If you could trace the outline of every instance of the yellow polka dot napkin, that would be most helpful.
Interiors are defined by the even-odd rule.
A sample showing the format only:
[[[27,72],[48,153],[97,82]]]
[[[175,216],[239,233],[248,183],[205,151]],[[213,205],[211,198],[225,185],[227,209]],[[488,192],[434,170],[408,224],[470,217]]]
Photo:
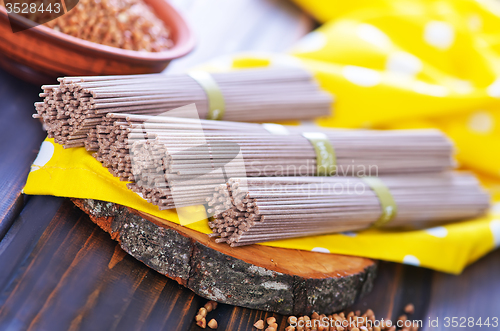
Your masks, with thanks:
[[[500,209],[487,216],[475,220],[416,231],[368,230],[355,233],[345,233],[283,240],[265,243],[270,246],[361,256],[423,266],[450,273],[460,273],[464,267],[476,260],[500,244]],[[173,210],[159,211],[157,207],[148,203],[140,196],[126,188],[126,183],[113,176],[83,148],[64,149],[61,145],[54,143],[53,139],[46,139],[42,144],[39,154],[33,164],[24,190],[25,194],[48,195],[79,198],[89,198],[108,201],[131,207],[175,223],[179,224],[177,213]],[[191,214],[196,219],[202,219],[205,214],[202,206],[189,207],[183,215]],[[211,232],[205,219],[186,226],[207,234]]]
[[[306,36],[287,54],[241,54],[218,59],[203,67],[213,70],[234,70],[240,68],[274,66],[301,66],[311,71],[324,89],[335,95],[336,102],[331,116],[316,120],[319,125],[335,127],[391,129],[433,127],[441,129],[455,141],[461,167],[474,171],[493,194],[495,201],[500,201],[500,36],[500,4],[495,1],[449,0],[368,0],[350,1],[328,0],[294,0],[323,24],[320,28]],[[422,266],[450,273],[460,273],[466,266],[500,245],[500,208],[494,207],[489,214],[478,219],[417,231],[375,230],[283,240],[265,243],[272,246],[361,256]],[[125,183],[115,178],[82,148],[66,150],[47,139],[33,165],[24,190],[26,194],[38,194],[106,200],[135,208],[178,224],[177,214],[173,211],[160,211],[126,188]],[[204,233],[210,233],[206,220],[188,226]],[[204,212],[199,205],[187,211],[197,215]]]
[[[425,126],[440,128],[454,140],[458,150],[458,159],[464,166],[500,178],[500,35],[497,30],[500,25],[500,2],[492,0],[427,0],[423,1],[407,0],[396,1],[384,0],[341,1],[337,0],[294,0],[301,6],[325,24],[305,37],[291,50],[291,54],[300,59],[303,65],[313,71],[323,87],[338,97],[333,116],[318,121],[321,125],[349,127],[390,128],[421,127],[420,122],[425,121]]]

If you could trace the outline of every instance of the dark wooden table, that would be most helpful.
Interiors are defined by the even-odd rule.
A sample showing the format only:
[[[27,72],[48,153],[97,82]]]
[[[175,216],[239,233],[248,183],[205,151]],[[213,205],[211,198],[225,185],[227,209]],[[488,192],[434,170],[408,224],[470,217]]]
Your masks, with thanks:
[[[0,70],[0,330],[200,330],[194,323],[195,312],[206,301],[169,279],[153,271],[124,253],[115,242],[67,199],[44,196],[23,196],[21,192],[30,166],[45,135],[39,122],[30,118],[40,88],[23,82]],[[360,300],[352,309],[373,309],[378,317],[395,318],[401,314],[403,306],[410,302],[415,303],[416,311],[412,318],[424,320],[424,325],[438,317],[440,327],[424,330],[453,330],[459,328],[445,328],[443,322],[445,317],[500,318],[500,251],[496,250],[472,265],[461,276],[452,276],[426,269],[381,262],[374,290],[370,295]],[[171,64],[168,70],[180,71],[220,55],[247,50],[270,51],[284,51],[316,24],[286,0],[175,0],[175,4],[186,14],[198,36],[198,47],[192,54]],[[252,326],[255,321],[274,314],[221,304],[210,316],[219,321],[219,330],[255,330]],[[275,314],[282,330],[285,326],[284,317]],[[475,326],[467,330],[500,329]]]

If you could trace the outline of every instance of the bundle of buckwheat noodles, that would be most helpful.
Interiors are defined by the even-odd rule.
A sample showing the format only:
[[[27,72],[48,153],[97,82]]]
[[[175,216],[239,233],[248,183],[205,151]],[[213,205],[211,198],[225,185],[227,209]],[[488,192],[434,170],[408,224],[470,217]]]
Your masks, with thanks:
[[[489,208],[489,196],[481,188],[475,177],[466,173],[446,172],[433,174],[386,176],[378,178],[315,177],[275,178],[231,178],[226,184],[220,185],[208,203],[208,212],[214,216],[210,224],[217,242],[224,242],[234,246],[239,246],[280,239],[365,229],[374,226],[410,226],[419,228],[425,226],[476,217],[484,213]]]
[[[94,140],[97,151],[94,155],[113,175],[132,182],[128,187],[162,209],[169,209],[182,206],[201,204],[212,194],[215,186],[225,181],[218,169],[222,169],[233,175],[256,177],[281,176],[316,176],[321,169],[323,175],[362,176],[377,176],[381,174],[438,172],[453,168],[451,142],[437,130],[406,130],[394,131],[306,129],[301,127],[219,121],[199,120],[161,116],[151,116],[128,114],[108,114],[105,121],[96,127],[96,135],[90,138]],[[318,165],[317,142],[309,138],[313,134],[318,134],[325,139],[319,143],[329,144],[334,155],[333,163],[322,163]],[[172,199],[172,190],[177,192],[177,202]],[[239,156],[241,162],[231,162]]]
[[[331,111],[332,97],[327,93],[321,90],[311,74],[304,69],[266,69],[244,70],[210,74],[203,72],[171,75],[159,74],[116,76],[70,77],[58,78],[59,85],[42,85],[44,101],[35,104],[37,112],[33,117],[42,119],[48,132],[48,136],[66,147],[75,147],[84,146],[88,135],[107,113],[122,113],[156,115],[194,102],[198,109],[200,118],[223,119],[234,121],[261,122],[287,120],[302,120],[329,115]]]
[[[420,226],[475,217],[485,212],[490,200],[472,175],[447,171],[454,167],[452,143],[438,130],[400,130],[388,131],[328,129],[271,124],[241,123],[313,118],[330,114],[331,96],[321,90],[308,72],[300,69],[272,70],[266,69],[210,74],[200,72],[178,75],[147,75],[59,78],[59,85],[43,86],[44,101],[36,104],[37,113],[33,117],[42,119],[50,137],[66,147],[86,147],[114,176],[129,182],[128,187],[161,209],[169,209],[206,203],[208,215],[213,216],[210,225],[218,241],[237,246],[278,239],[363,229],[374,226]],[[189,104],[196,104],[194,117],[171,111]]]

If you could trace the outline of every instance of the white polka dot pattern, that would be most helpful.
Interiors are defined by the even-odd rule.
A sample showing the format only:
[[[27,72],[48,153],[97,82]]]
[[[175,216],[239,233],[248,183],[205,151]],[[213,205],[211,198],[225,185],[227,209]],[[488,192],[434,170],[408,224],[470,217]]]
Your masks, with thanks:
[[[318,51],[322,49],[327,43],[327,37],[322,33],[318,31],[315,31],[308,34],[299,41],[292,49],[292,53],[306,53]]]
[[[344,77],[349,81],[354,84],[365,87],[370,87],[375,86],[379,84],[381,80],[381,76],[379,72],[375,70],[357,66],[351,66],[349,65],[344,67],[342,72]]]
[[[382,31],[376,27],[372,25],[368,24],[360,24],[357,29],[357,33],[358,37],[367,42],[371,44],[381,48],[385,48],[390,47],[392,43],[389,37]]]
[[[406,264],[416,266],[420,266],[420,262],[418,258],[412,255],[406,255],[403,259],[403,263]]]
[[[453,29],[449,24],[445,22],[436,21],[432,21],[427,23],[424,30],[424,39],[428,44],[433,46],[439,49],[444,50],[448,49],[453,44],[455,37],[455,33]]]
[[[316,252],[325,253],[329,253],[331,252],[327,249],[322,247],[314,247],[311,251]]]
[[[44,141],[41,145],[40,150],[38,154],[31,167],[31,171],[34,171],[39,169],[45,165],[52,157],[54,153],[54,146],[51,142],[47,141]]]
[[[389,55],[386,65],[386,69],[389,71],[394,72],[411,75],[414,75],[421,71],[423,67],[422,61],[418,58],[410,53],[404,52],[398,51],[400,52],[395,52]]]
[[[471,82],[466,80],[456,79],[455,79],[451,81],[451,83],[453,86],[454,91],[459,94],[468,94],[472,92],[473,92],[474,88]]]
[[[500,98],[500,78],[497,78],[492,84],[487,87],[487,91],[486,89],[488,95],[495,98]]]
[[[488,112],[481,111],[471,114],[468,121],[468,126],[471,131],[476,133],[483,134],[487,134],[493,131],[494,125],[494,120],[492,116]]]
[[[468,18],[467,22],[470,30],[476,32],[481,30],[482,26],[482,20],[480,16],[476,14],[471,14]]]
[[[421,94],[428,95],[436,97],[444,97],[448,95],[448,91],[446,87],[438,85],[425,83],[426,82],[417,81],[419,82],[416,82],[413,88],[414,91]]]
[[[439,226],[441,227],[435,227],[424,230],[430,235],[439,238],[443,238],[447,236],[448,235],[448,231],[445,227]]]

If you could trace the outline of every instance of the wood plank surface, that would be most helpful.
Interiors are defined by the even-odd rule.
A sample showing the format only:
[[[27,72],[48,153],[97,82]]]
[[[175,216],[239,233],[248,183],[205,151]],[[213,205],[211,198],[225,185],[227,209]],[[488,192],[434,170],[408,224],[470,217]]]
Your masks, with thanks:
[[[46,136],[39,122],[30,118],[34,111],[33,103],[38,100],[39,87],[28,84],[0,70],[0,193],[0,241],[15,218],[21,210],[24,204],[23,197],[21,191],[24,184],[32,162],[35,158],[41,143]]]
[[[0,244],[0,262],[2,266],[10,266],[9,277],[4,277],[0,285],[0,330],[200,330],[193,321],[196,312],[206,301],[180,285],[147,267],[127,254],[102,230],[68,200],[63,201],[55,216],[41,216],[42,224],[50,220],[47,227],[33,228],[30,235],[14,226]],[[382,262],[372,293],[358,301],[351,309],[373,309],[378,317],[395,318],[401,315],[406,304],[413,303],[417,309],[412,319],[442,318],[448,314],[476,316],[498,316],[498,298],[500,294],[500,285],[497,280],[500,251],[497,250],[471,267],[461,276],[448,276],[427,269]],[[221,304],[209,317],[218,320],[220,330],[255,330],[252,325],[259,319],[274,316],[278,319],[280,330],[284,330],[286,317],[278,314]],[[33,197],[15,224],[27,222],[32,213],[38,213],[41,205],[48,205],[53,211],[61,203],[61,199],[50,197]],[[5,261],[27,241],[35,244],[32,248],[19,253],[13,264]],[[447,330],[443,327],[431,330]]]
[[[158,330],[197,330],[194,321],[195,312],[205,301],[186,288],[150,269],[124,252],[113,240],[68,200],[64,200],[56,215],[43,218],[43,222],[51,220],[46,228],[39,227],[33,230],[31,236],[19,235],[16,227],[11,228],[5,240],[0,245],[0,262],[4,265],[13,252],[26,241],[36,242],[33,248],[20,253],[12,270],[0,285],[0,330],[18,329],[39,330],[135,330],[139,329]],[[391,316],[392,311],[401,309],[403,303],[411,299],[418,306],[427,304],[429,296],[416,296],[400,292],[405,280],[405,271],[415,272],[419,275],[430,274],[428,270],[383,263],[384,267],[376,282],[374,292],[356,305],[363,309],[370,306],[381,316]],[[210,316],[217,319],[221,330],[251,330],[254,323],[260,318],[275,316],[280,322],[280,331],[285,328],[285,316],[227,305],[220,305]],[[62,199],[47,197],[32,197],[20,218],[36,213],[42,204],[58,206]],[[425,277],[416,277],[411,281],[416,285],[429,290]],[[386,284],[393,289],[389,296],[383,294]],[[381,302],[381,296],[388,299]]]
[[[497,328],[476,325],[472,327],[465,328],[465,330],[494,330],[492,329],[500,330],[500,250],[498,249],[484,258],[478,261],[472,266],[466,269],[461,275],[457,276],[434,272],[430,281],[432,285],[432,290],[430,294],[430,302],[427,315],[431,320],[439,319],[440,323],[440,328],[427,328],[424,330],[450,330],[454,328],[445,327],[445,318],[467,318],[472,317],[477,321],[480,317],[483,323],[488,318],[492,324],[492,318],[496,317],[499,323]]]

